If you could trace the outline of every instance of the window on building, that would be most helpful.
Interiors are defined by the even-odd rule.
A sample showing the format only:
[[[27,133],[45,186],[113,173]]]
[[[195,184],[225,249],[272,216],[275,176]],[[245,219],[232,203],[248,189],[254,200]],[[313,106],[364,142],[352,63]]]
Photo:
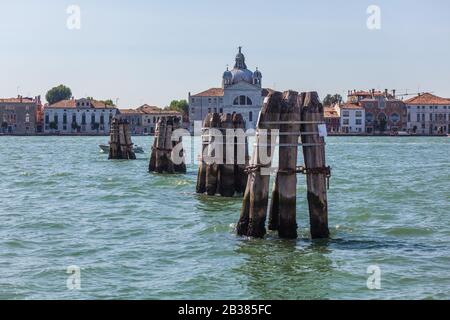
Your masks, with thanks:
[[[356,117],[362,117],[362,111],[356,111]]]
[[[65,112],[63,115],[63,124],[67,124],[67,115]]]
[[[235,98],[233,105],[240,105],[244,106],[245,105],[249,105],[247,106],[253,105],[252,101],[249,97],[242,95],[240,96]]]
[[[253,114],[250,110],[249,115],[249,121],[252,122],[253,122]]]
[[[374,117],[372,113],[367,113],[366,116],[366,121],[369,125],[370,124],[374,121],[373,120]]]
[[[104,117],[103,113],[100,117],[100,124],[103,125],[104,123]]]
[[[223,108],[220,108],[220,113],[223,113]]]
[[[82,115],[82,125],[86,125],[86,116],[84,112]]]
[[[362,125],[362,119],[356,119],[356,123],[355,121],[356,125]]]
[[[393,113],[392,115],[391,113],[390,120],[394,123],[398,123],[400,121],[400,117],[397,113]]]
[[[91,124],[94,124],[95,122],[95,116],[96,115],[92,114],[91,119]]]
[[[28,112],[25,117],[25,121],[26,123],[30,123],[30,115]]]
[[[343,124],[345,125],[349,125],[349,119],[343,119]]]
[[[349,111],[343,111],[343,117],[349,117]]]
[[[420,122],[420,114],[417,114],[417,122]]]

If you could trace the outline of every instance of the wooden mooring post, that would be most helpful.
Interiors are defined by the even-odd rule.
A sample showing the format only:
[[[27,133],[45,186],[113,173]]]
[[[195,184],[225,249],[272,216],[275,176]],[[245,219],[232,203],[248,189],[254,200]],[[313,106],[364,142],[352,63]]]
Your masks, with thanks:
[[[110,127],[110,138],[109,145],[110,143],[109,156],[109,160],[116,159],[122,159],[133,160],[137,158],[133,150],[133,144],[131,140],[131,134],[128,125],[128,121],[121,119],[113,118]]]
[[[279,92],[273,92],[267,97],[259,117],[255,149],[251,164],[247,169],[249,175],[237,230],[238,235],[261,238],[266,234],[265,224],[268,208],[268,200],[271,159],[273,152],[272,138],[274,134],[279,136],[279,167],[276,174],[269,214],[269,230],[278,231],[280,238],[293,239],[297,238],[296,200],[297,194],[297,174],[306,174],[310,218],[311,238],[316,239],[329,237],[328,223],[327,182],[331,175],[331,169],[325,165],[325,141],[318,128],[324,124],[323,108],[316,92],[305,93],[299,94],[293,91],[288,91],[283,94]],[[298,146],[302,144],[305,166],[297,166]],[[261,159],[262,154],[270,155],[265,164]]]
[[[243,194],[245,191],[248,176],[246,172],[246,169],[249,163],[248,139],[245,133],[245,128],[246,124],[242,114],[234,113],[232,118],[233,126],[236,131],[234,154],[235,159],[234,160],[235,165],[234,168],[234,179],[235,189],[238,194]],[[242,149],[242,145],[246,147]]]
[[[324,109],[316,92],[311,92],[306,94],[304,98],[301,112],[302,126],[302,132],[309,133],[302,136],[302,141],[305,166],[305,171],[307,183],[307,195],[309,210],[311,235],[313,239],[329,238],[328,217],[328,210],[327,191],[329,178],[331,177],[331,168],[326,166],[325,149],[325,139],[319,135],[317,123],[324,123]]]
[[[272,92],[266,99],[259,116],[257,127],[256,145],[254,147],[252,161],[247,171],[249,175],[247,185],[244,196],[240,219],[237,226],[237,233],[240,235],[261,238],[266,234],[266,230],[265,226],[269,194],[270,172],[262,172],[262,169],[270,169],[273,153],[273,149],[271,145],[272,129],[278,129],[278,124],[272,124],[272,122],[278,122],[283,98],[281,92]]]
[[[175,142],[173,136],[174,131],[180,128],[179,122],[176,117],[171,116],[167,117],[161,117],[158,121],[156,126],[155,135],[153,146],[149,164],[149,172],[173,174],[180,173],[186,173],[186,168],[184,160],[184,152],[182,147],[176,148],[182,151],[177,155],[173,152],[175,146],[182,144],[182,138],[178,137]],[[174,156],[181,157],[182,161],[176,164],[174,162]]]
[[[212,115],[210,112],[205,118],[203,122],[203,133],[201,137],[202,142],[202,146],[200,158],[200,162],[198,171],[196,191],[197,193],[202,194],[206,192],[206,154],[209,142],[209,129],[211,125]]]
[[[237,193],[243,193],[242,181],[247,179],[247,175],[245,169],[247,162],[248,147],[245,135],[245,121],[241,114],[229,114],[209,113],[205,118],[203,123],[202,138],[202,152],[201,159],[198,171],[196,192],[200,194],[205,193],[210,196],[219,195],[225,197],[232,197]]]
[[[280,125],[279,150],[279,169],[276,175],[269,216],[269,230],[278,231],[280,237],[285,238],[297,238],[296,205],[297,167],[298,144],[300,133],[300,117],[302,100],[302,96],[293,91],[286,91],[283,96],[282,108],[280,112],[280,120],[283,124]]]

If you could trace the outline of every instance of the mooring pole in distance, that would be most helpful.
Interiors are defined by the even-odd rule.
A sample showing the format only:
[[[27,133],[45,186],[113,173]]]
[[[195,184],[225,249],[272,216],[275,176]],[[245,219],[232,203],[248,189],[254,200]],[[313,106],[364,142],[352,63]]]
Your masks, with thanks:
[[[133,150],[133,144],[131,140],[131,134],[129,130],[128,124],[125,120],[114,118],[111,123],[110,132],[110,142],[109,159],[123,159],[132,160],[137,159]]]
[[[201,137],[202,141],[201,159],[198,171],[196,191],[199,194],[204,194],[206,191],[206,163],[205,158],[209,142],[209,128],[211,127],[212,115],[211,113],[208,113],[205,118],[203,122],[202,135]]]
[[[172,141],[172,151],[171,156],[172,162],[175,157],[178,158],[182,159],[182,163],[178,164],[173,163],[175,173],[179,173],[184,174],[187,172],[185,156],[185,154],[183,146],[183,138],[181,135],[177,141]],[[174,116],[173,119],[173,131],[175,131],[181,129],[181,119],[178,117]],[[179,150],[179,154],[175,154],[175,150]]]
[[[173,117],[169,116],[166,121],[166,130],[164,140],[164,152],[163,150],[166,165],[165,169],[166,173],[170,174],[174,174],[175,173],[174,166],[172,159],[172,149],[173,147],[172,136],[174,124],[174,120]]]
[[[110,144],[109,153],[109,159],[118,159],[119,138],[119,134],[118,133],[119,129],[118,120],[117,118],[113,118],[111,123],[110,126],[110,133],[109,146]]]
[[[122,120],[122,128],[121,128],[123,133],[121,137],[123,136],[124,142],[123,141],[124,145],[123,144],[124,149],[124,153],[122,153],[123,159],[133,160],[137,159],[133,149],[133,144],[131,138],[131,132],[129,128],[129,125],[127,120]]]
[[[155,172],[159,173],[163,173],[167,167],[166,163],[166,159],[165,155],[163,151],[165,147],[166,124],[166,119],[165,117],[161,117],[158,121],[157,126],[158,126],[157,135],[156,149],[154,151],[156,155],[156,159]]]
[[[218,181],[219,165],[214,160],[218,152],[220,152],[219,148],[223,147],[221,139],[218,143],[212,143],[212,138],[214,142],[220,137],[217,137],[212,134],[214,131],[219,132],[221,118],[219,113],[213,113],[210,126],[209,142],[208,149],[208,157],[206,165],[206,191],[209,196],[213,196],[217,193],[218,187]]]
[[[309,210],[311,235],[313,239],[329,238],[328,217],[327,186],[327,173],[325,154],[325,139],[319,135],[318,125],[324,122],[324,111],[319,99],[317,92],[304,93],[304,101],[301,110],[301,120],[306,123],[302,125],[302,132],[312,133],[317,132],[317,134],[302,135],[303,150],[306,172],[307,189],[308,193],[307,195]]]

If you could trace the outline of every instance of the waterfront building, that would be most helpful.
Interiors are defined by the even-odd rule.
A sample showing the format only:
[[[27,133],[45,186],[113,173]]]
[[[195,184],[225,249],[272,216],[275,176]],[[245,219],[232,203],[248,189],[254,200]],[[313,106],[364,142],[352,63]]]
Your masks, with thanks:
[[[120,118],[128,120],[130,129],[133,135],[145,135],[149,134],[153,135],[155,132],[156,124],[161,117],[173,116],[178,117],[181,122],[183,117],[180,112],[169,110],[165,110],[155,106],[151,106],[146,104],[135,109],[119,109],[119,116]]]
[[[132,135],[140,135],[144,134],[144,130],[142,121],[143,115],[144,114],[142,111],[135,109],[119,109],[118,117],[124,120],[127,120],[129,124],[129,129]]]
[[[365,109],[358,104],[350,103],[344,103],[342,104],[336,104],[335,108],[340,118],[340,129],[339,129],[341,133],[347,133],[360,134],[365,133]]]
[[[324,117],[327,128],[328,133],[338,133],[340,130],[340,118],[339,114],[334,107],[324,107]]]
[[[365,112],[365,132],[368,134],[379,134],[388,133],[395,134],[401,131],[407,131],[407,115],[405,103],[401,100],[396,98],[396,92],[394,89],[391,94],[387,89],[383,92],[373,89],[369,91],[349,91],[348,96],[348,102],[361,106]]]
[[[230,70],[227,68],[222,77],[222,86],[219,88],[212,88],[196,94],[189,94],[189,108],[190,130],[193,131],[194,121],[203,121],[206,115],[211,112],[222,113],[239,113],[243,115],[247,128],[255,128],[257,123],[257,119],[263,103],[264,96],[268,94],[268,90],[262,89],[262,74],[257,67],[255,72],[250,71],[247,67],[244,55],[240,46],[239,51],[236,56],[234,68]]]
[[[39,115],[40,109],[42,106],[40,96],[34,97],[36,98],[23,97],[19,95],[17,98],[0,99],[0,118],[1,124],[0,129],[0,133],[7,134],[15,134],[19,135],[34,134],[38,131]]]
[[[111,119],[118,113],[118,109],[114,106],[107,105],[103,102],[85,98],[79,99],[73,99],[65,100],[44,107],[44,132],[48,134],[88,134],[109,135]]]
[[[450,99],[446,99],[429,93],[424,93],[405,101],[407,109],[407,128],[410,133],[427,135],[450,134]]]

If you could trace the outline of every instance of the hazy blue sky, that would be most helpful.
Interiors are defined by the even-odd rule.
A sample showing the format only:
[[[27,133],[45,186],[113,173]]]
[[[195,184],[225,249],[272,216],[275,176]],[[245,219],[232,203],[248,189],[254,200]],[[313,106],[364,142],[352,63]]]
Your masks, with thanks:
[[[450,1],[374,0],[311,1],[283,0],[268,2],[248,0],[208,1],[140,1],[45,0],[37,1],[16,0],[12,1],[0,0],[0,98],[18,95],[43,95],[52,86],[62,83],[70,86],[75,97],[119,98],[119,107],[134,107],[146,103],[165,106],[173,99],[187,98],[188,92],[196,93],[211,87],[220,86],[222,74],[227,64],[233,65],[238,45],[243,46],[249,68],[254,70],[257,65],[263,73],[263,86],[279,89],[316,90],[322,97],[327,93],[346,93],[348,89],[395,88],[401,93],[408,88],[410,92],[431,91],[450,98]],[[371,31],[366,27],[367,7],[373,4],[381,7],[381,30]],[[81,7],[81,30],[67,30],[67,7],[73,3]]]

